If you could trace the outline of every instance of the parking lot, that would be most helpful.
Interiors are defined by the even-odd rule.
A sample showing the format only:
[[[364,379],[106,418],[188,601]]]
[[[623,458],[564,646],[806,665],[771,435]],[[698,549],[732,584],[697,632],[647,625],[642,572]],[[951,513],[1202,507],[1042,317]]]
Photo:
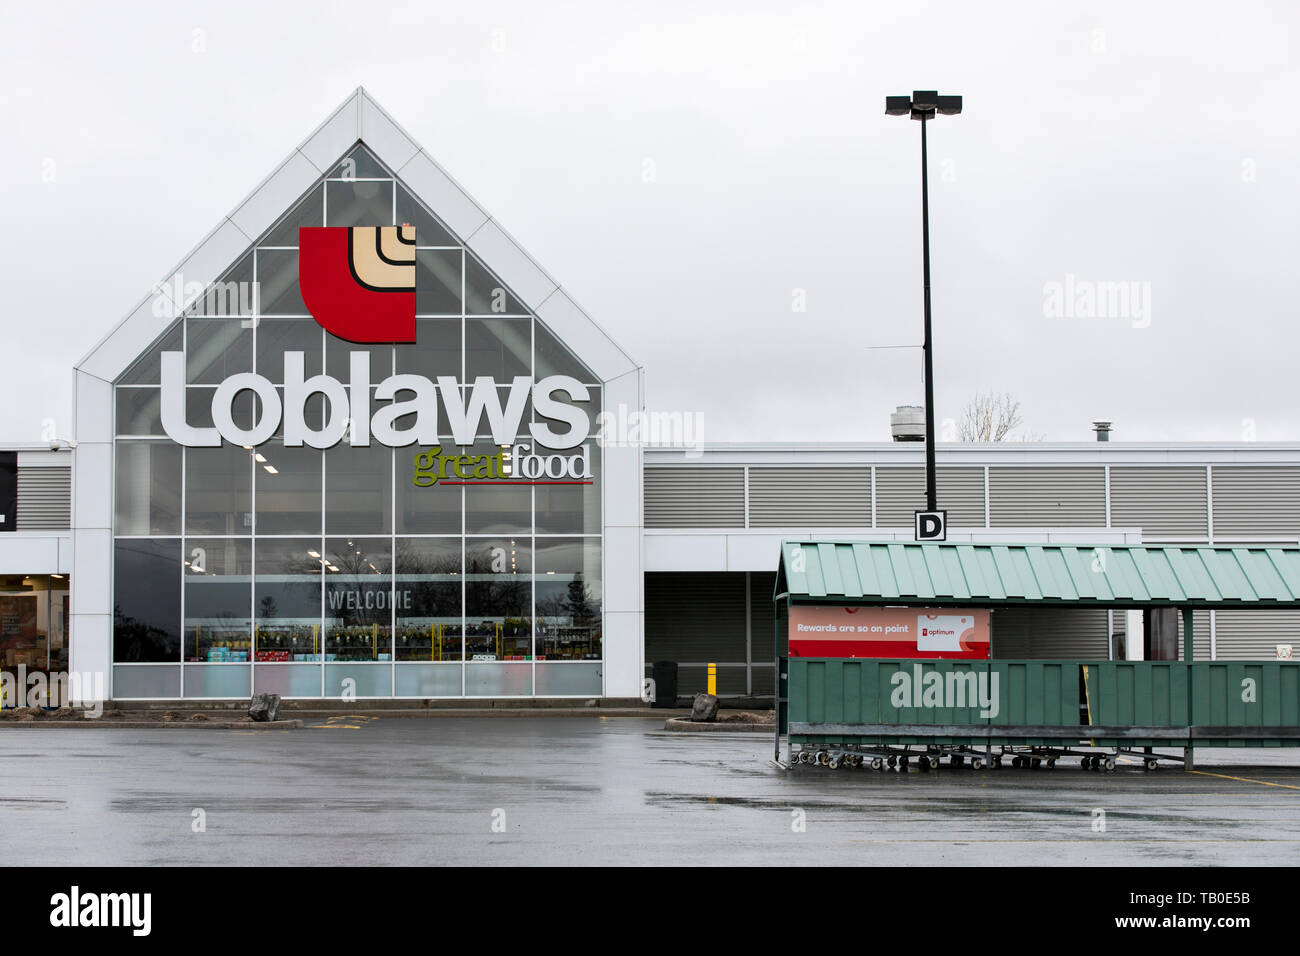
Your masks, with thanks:
[[[1199,751],[1196,773],[1167,768],[1151,773],[1124,761],[1114,773],[1084,772],[1073,759],[1050,770],[944,768],[932,773],[809,768],[786,771],[773,764],[770,736],[665,734],[661,720],[610,717],[368,718],[340,715],[294,731],[1,729],[0,831],[6,833],[6,864],[309,864],[824,864],[1291,865],[1300,852],[1300,751]]]

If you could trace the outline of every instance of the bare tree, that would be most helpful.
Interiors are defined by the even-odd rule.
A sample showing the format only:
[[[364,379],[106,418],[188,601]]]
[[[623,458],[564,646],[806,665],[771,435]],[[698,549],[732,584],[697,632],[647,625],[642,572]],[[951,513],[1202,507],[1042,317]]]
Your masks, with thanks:
[[[1031,431],[1018,436],[1011,434],[1023,424],[1020,408],[1020,402],[1007,393],[999,395],[990,391],[977,393],[966,405],[957,424],[957,437],[960,442],[983,443],[1021,440],[1026,441],[1036,441],[1042,438]]]

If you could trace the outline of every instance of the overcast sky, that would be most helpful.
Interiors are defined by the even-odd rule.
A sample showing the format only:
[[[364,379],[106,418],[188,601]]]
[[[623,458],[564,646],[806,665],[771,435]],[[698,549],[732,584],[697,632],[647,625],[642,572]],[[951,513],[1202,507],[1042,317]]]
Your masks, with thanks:
[[[773,3],[673,2],[221,3],[0,3],[4,328],[0,367],[0,441],[37,440],[45,417],[70,437],[71,366],[355,88],[362,84],[645,368],[651,407],[704,413],[707,440],[886,441],[891,408],[923,400],[920,350],[876,349],[922,341],[919,124],[883,114],[884,97],[923,88],[964,95],[965,112],[930,126],[932,254],[937,417],[954,419],[977,390],[1011,391],[1021,402],[1026,426],[1051,441],[1090,440],[1092,419],[1114,420],[1116,440],[1245,439],[1299,441],[1297,223],[1300,216],[1299,7],[1282,3]],[[1086,317],[1089,283],[1136,283],[1127,315]],[[1071,318],[1052,297],[1073,276]]]

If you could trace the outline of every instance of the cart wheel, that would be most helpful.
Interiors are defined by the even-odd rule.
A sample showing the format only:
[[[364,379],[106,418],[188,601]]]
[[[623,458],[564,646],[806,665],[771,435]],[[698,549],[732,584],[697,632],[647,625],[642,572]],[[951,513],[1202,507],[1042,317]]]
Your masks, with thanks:
[[[825,751],[820,751],[817,756],[817,762],[822,766],[828,766],[830,759],[829,753]]]
[[[827,764],[830,769],[838,769],[841,764],[841,757],[837,755],[829,758]]]
[[[1105,760],[1105,769],[1107,772],[1116,770],[1116,759],[1112,756],[1108,756]]]
[[[897,761],[896,757],[891,755],[887,759],[887,765],[890,770],[894,769],[896,765]]]
[[[1081,757],[1080,769],[1086,770],[1090,769],[1091,758],[1087,756]]]
[[[877,771],[882,770],[883,765],[883,761],[878,757],[872,759],[870,765],[872,770]]]
[[[909,769],[909,758],[905,756],[899,758],[898,765],[898,770],[905,772]]]
[[[1046,759],[1046,765],[1048,769],[1052,769],[1055,767],[1056,759],[1055,757]]]
[[[1158,763],[1155,759],[1147,759],[1144,763],[1145,770],[1149,771],[1153,771],[1157,769]]]
[[[1042,762],[1040,758],[1033,758],[1031,761],[1031,767],[1034,769],[1039,769]]]
[[[1001,768],[1003,761],[1002,755],[997,755],[992,758],[992,766],[995,768]]]
[[[1013,756],[1012,761],[1012,766],[1015,768],[1019,768],[1021,765],[1021,758],[1018,756]]]
[[[940,765],[940,757],[931,755],[928,759],[928,765],[930,769],[937,769]]]
[[[982,770],[984,767],[984,759],[981,757],[974,757],[972,760],[972,768],[976,770]]]
[[[962,766],[964,762],[964,756],[957,754],[953,754],[950,759],[951,766]]]

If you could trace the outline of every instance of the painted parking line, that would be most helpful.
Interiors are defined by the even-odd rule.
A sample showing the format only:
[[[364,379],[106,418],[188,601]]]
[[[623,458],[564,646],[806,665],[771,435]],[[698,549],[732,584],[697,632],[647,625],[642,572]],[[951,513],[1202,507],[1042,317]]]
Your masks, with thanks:
[[[336,729],[359,730],[364,722],[376,720],[378,718],[371,716],[358,715],[348,716],[339,715],[326,718],[325,723],[306,725],[311,729]]]
[[[1192,770],[1187,772],[1241,782],[1255,783],[1261,785],[1296,790],[1300,790],[1300,786],[1272,782],[1223,774],[1214,773],[1203,771]]]

